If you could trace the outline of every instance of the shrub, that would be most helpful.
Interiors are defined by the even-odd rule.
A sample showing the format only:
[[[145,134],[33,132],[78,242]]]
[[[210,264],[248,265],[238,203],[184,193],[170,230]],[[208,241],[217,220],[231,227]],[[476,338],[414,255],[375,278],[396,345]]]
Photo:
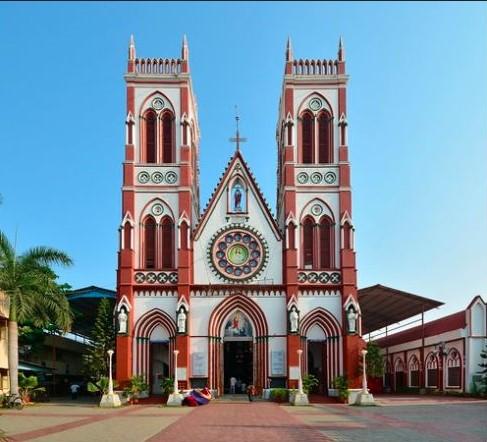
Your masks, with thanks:
[[[284,388],[272,388],[270,392],[270,398],[271,400],[279,403],[280,402],[284,402],[288,400],[288,390]]]
[[[338,390],[338,394],[339,398],[343,401],[347,401],[349,394],[348,387],[349,389],[347,377],[342,376],[338,376],[333,380],[333,384],[334,388]]]
[[[174,388],[174,379],[170,377],[167,377],[162,380],[160,384],[161,389],[164,396],[168,396],[173,392]]]
[[[19,373],[18,381],[19,385],[19,394],[21,398],[24,403],[30,402],[33,393],[38,392],[45,391],[45,387],[38,387],[38,380],[36,376],[32,376],[26,377],[23,373]]]
[[[309,374],[303,377],[303,391],[307,394],[314,391],[319,384],[319,381],[317,377],[311,374]]]
[[[108,394],[109,384],[109,378],[105,376],[103,376],[94,382],[88,382],[87,386],[87,390],[92,393],[95,393]],[[113,381],[113,386],[114,388],[118,387],[118,383],[115,381]]]

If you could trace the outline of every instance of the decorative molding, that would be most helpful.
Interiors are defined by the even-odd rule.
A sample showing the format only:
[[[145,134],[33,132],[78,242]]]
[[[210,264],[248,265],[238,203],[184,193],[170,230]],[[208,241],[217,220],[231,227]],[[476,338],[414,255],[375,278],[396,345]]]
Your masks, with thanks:
[[[297,278],[297,282],[300,284],[328,284],[332,285],[341,283],[341,272],[337,271],[321,271],[317,270],[315,271],[298,271]]]
[[[157,271],[134,271],[134,282],[137,284],[178,284],[178,271],[169,271],[165,272]]]

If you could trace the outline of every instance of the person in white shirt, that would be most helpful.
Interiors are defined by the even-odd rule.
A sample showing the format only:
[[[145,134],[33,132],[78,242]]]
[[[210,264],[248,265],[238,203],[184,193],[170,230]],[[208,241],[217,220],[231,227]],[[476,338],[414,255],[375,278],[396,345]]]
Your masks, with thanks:
[[[76,400],[78,396],[78,392],[80,388],[81,387],[77,384],[72,384],[70,387],[72,399],[75,400]]]
[[[236,392],[236,386],[237,380],[233,375],[230,379],[230,394],[235,394]]]

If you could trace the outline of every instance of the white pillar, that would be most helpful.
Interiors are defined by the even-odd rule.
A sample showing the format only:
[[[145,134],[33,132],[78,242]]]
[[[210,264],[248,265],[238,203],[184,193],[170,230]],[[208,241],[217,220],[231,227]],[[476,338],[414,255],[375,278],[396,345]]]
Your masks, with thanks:
[[[366,358],[367,350],[364,349],[360,352],[362,353],[363,363],[363,373],[362,392],[363,394],[367,394],[368,392],[367,384],[366,365]]]
[[[177,364],[177,358],[179,351],[180,350],[175,350],[173,351],[174,355],[174,388],[173,392],[174,394],[178,394],[178,383]]]
[[[303,351],[302,349],[297,349],[298,359],[299,374],[298,381],[298,388],[299,394],[303,394],[302,372],[301,363],[301,359]]]
[[[113,389],[112,367],[112,358],[114,351],[112,350],[108,350],[107,352],[109,356],[109,378],[108,393],[109,395],[113,395],[114,394]]]

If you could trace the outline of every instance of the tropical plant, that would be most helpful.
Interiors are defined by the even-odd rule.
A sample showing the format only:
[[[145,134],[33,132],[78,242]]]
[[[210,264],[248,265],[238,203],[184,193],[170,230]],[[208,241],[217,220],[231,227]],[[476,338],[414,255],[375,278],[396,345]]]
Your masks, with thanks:
[[[171,377],[167,377],[162,380],[160,385],[161,387],[162,392],[164,396],[168,396],[173,392],[174,388],[174,379]]]
[[[308,394],[314,391],[319,384],[319,381],[317,377],[311,374],[309,374],[304,376],[302,381],[303,385],[303,391],[307,394]]]
[[[128,395],[137,400],[140,394],[141,393],[148,390],[148,385],[145,381],[144,377],[141,375],[134,375],[130,380],[129,384],[125,391]]]
[[[381,353],[381,349],[375,342],[369,341],[366,348],[367,352],[366,357],[366,367],[367,375],[373,377],[382,377],[384,373],[384,357]]]
[[[346,401],[348,398],[349,394],[348,385],[348,381],[346,377],[342,376],[338,376],[333,380],[333,384],[334,388],[338,390],[338,396],[342,401]]]
[[[109,368],[107,350],[114,349],[115,343],[115,335],[116,335],[113,318],[113,310],[112,303],[107,299],[102,299],[98,305],[97,314],[91,335],[93,345],[89,348],[86,360],[85,371],[88,375],[96,379],[107,375]]]
[[[8,338],[8,358],[10,374],[10,392],[15,395],[19,393],[18,382],[18,323],[31,321],[35,327],[46,327],[51,324],[64,331],[69,331],[72,320],[72,315],[66,293],[68,286],[57,284],[57,276],[51,268],[52,265],[59,265],[68,266],[72,264],[71,258],[63,252],[56,249],[42,246],[32,248],[19,255],[4,233],[0,231],[0,290],[6,294],[9,305]]]
[[[88,382],[87,384],[87,388],[88,392],[95,393],[108,394],[109,388],[109,378],[105,376],[102,376],[97,380],[93,382]],[[118,384],[116,380],[113,380],[113,388],[117,388]]]
[[[21,398],[23,403],[27,403],[31,401],[31,397],[34,392],[44,392],[46,388],[38,386],[38,380],[36,376],[26,376],[20,371],[18,380],[19,390],[19,394]]]

